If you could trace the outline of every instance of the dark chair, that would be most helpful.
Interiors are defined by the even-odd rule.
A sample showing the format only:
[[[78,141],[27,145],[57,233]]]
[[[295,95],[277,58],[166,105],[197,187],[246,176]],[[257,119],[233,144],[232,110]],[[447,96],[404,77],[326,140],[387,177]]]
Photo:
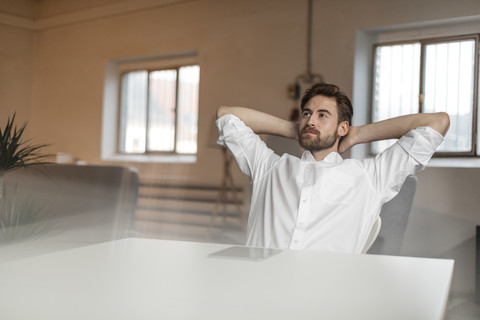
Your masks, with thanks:
[[[399,255],[401,250],[405,232],[412,207],[418,181],[417,176],[408,176],[398,194],[391,200],[383,205],[380,215],[382,223],[381,224],[381,228],[376,239],[371,246],[367,253],[372,254]]]

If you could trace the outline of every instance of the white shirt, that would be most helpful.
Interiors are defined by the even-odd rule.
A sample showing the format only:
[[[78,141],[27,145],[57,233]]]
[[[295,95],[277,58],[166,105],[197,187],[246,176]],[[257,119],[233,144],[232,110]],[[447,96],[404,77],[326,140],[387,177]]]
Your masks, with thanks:
[[[248,127],[239,119],[232,115],[226,115],[217,120],[220,135],[218,143],[229,148],[242,172],[249,176],[253,189],[247,231],[247,245],[259,247],[301,249],[353,253],[360,253],[365,245],[370,231],[381,210],[382,205],[397,194],[407,176],[413,174],[425,166],[443,139],[443,135],[428,127],[421,127],[409,132],[392,146],[374,158],[360,160],[352,159],[343,159],[337,152],[332,152],[323,161],[316,161],[308,150],[299,158],[285,153],[282,157],[276,154]]]

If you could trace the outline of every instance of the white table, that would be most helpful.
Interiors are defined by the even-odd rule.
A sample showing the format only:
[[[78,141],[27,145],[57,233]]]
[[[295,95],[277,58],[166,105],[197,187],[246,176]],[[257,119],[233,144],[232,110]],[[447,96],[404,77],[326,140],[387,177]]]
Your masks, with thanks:
[[[448,296],[454,262],[449,260],[363,255],[338,254],[285,250],[260,261],[209,257],[211,253],[230,247],[225,245],[129,238],[115,241],[0,263],[0,318],[6,320],[29,319],[118,319],[275,319],[383,319],[421,320],[442,319]]]

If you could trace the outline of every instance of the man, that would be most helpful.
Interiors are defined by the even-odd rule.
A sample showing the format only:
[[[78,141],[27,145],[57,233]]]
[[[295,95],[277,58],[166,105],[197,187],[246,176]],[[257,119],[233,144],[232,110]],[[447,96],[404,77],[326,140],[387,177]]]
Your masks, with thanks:
[[[355,253],[361,253],[370,231],[380,212],[382,205],[397,194],[407,176],[413,174],[424,167],[442,141],[449,127],[449,118],[446,113],[414,114],[356,127],[351,126],[353,109],[349,99],[336,85],[320,83],[307,90],[301,102],[301,117],[299,125],[252,109],[237,107],[220,107],[217,112],[217,124],[220,134],[219,143],[229,148],[242,172],[249,176],[253,189],[247,231],[247,245],[260,247],[302,249]],[[359,160],[343,158],[339,155],[357,144],[392,138],[399,139],[395,144],[374,158]],[[301,146],[306,149],[301,158],[285,154],[281,156],[276,154],[259,138],[258,134],[272,134],[298,140]]]

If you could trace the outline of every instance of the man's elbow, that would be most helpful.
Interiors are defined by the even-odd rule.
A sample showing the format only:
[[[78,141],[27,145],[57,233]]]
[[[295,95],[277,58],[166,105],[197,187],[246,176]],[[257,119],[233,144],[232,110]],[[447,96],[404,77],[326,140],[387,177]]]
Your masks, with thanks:
[[[437,116],[436,124],[436,128],[434,128],[444,136],[447,134],[450,124],[450,118],[447,112],[439,112],[435,115]]]
[[[221,106],[217,109],[216,114],[217,119],[229,113],[228,109],[230,108],[223,106]]]

